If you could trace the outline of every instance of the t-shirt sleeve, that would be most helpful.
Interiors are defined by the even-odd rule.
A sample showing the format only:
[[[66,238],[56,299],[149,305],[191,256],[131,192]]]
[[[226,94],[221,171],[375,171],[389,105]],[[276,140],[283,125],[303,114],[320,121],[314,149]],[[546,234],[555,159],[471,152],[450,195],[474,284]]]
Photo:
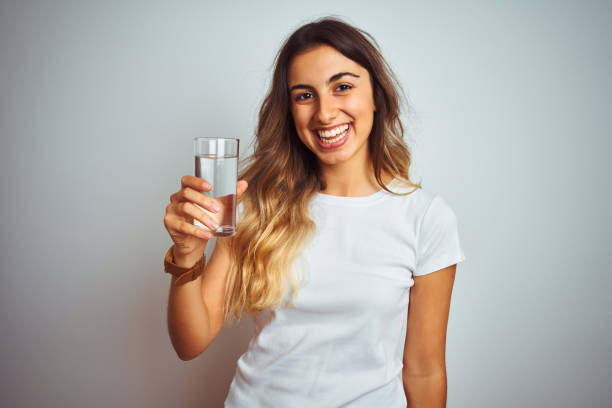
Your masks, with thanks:
[[[415,269],[414,276],[419,276],[434,272],[451,265],[464,261],[465,257],[460,242],[456,215],[449,205],[440,196],[435,196],[430,204],[423,217],[420,227],[417,243],[417,265]]]

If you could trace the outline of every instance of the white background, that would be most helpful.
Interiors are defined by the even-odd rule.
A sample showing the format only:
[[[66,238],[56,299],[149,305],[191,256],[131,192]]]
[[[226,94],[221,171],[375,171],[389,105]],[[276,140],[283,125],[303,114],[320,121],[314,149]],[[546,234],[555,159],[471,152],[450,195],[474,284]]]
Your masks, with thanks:
[[[411,1],[353,2],[230,1],[220,4],[192,1],[15,1],[0,2],[1,266],[0,303],[0,405],[10,407],[221,407],[234,371],[236,358],[245,350],[252,327],[248,320],[239,328],[226,327],[205,354],[190,362],[181,362],[170,346],[165,319],[169,277],[162,272],[162,257],[171,243],[162,221],[170,194],[178,189],[181,175],[193,172],[192,138],[198,136],[241,137],[243,156],[248,154],[259,107],[269,83],[273,59],[284,38],[300,24],[328,14],[337,15],[373,34],[402,84],[412,110],[404,112],[413,159],[412,175],[427,189],[441,195],[456,211],[467,261],[458,268],[447,340],[448,407],[606,407],[612,397],[610,269],[611,186],[610,179],[611,49],[612,5],[606,1]]]

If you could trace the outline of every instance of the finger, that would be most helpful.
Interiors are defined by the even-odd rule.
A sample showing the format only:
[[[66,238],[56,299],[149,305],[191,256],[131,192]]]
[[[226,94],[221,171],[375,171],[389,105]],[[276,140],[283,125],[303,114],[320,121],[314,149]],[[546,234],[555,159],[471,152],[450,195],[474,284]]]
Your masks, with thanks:
[[[237,190],[237,197],[239,198],[244,192],[247,189],[248,185],[247,181],[245,180],[239,180],[237,183],[236,192]]]
[[[208,240],[212,238],[212,233],[202,228],[197,227],[194,225],[184,221],[181,217],[171,215],[167,215],[164,220],[168,231],[171,237],[175,236],[177,231],[178,232],[185,235],[190,235],[200,239]]]
[[[221,204],[216,200],[205,195],[198,191],[194,190],[190,188],[186,188],[182,190],[182,201],[188,201],[196,203],[207,210],[211,212],[216,213],[220,210]]]
[[[164,218],[167,228],[177,228],[178,223],[171,224],[176,220],[185,221],[186,216],[183,211],[183,207],[184,202],[180,202],[176,203],[171,203],[167,205],[166,210],[166,214]],[[187,218],[188,223],[194,220]],[[171,221],[170,223],[166,222],[166,219]]]
[[[180,202],[190,201],[194,202],[211,212],[215,213],[219,211],[220,207],[220,203],[216,200],[204,195],[200,192],[187,187],[187,188],[182,189],[170,196],[170,200],[171,204],[176,204]]]
[[[198,191],[209,191],[211,188],[211,184],[207,180],[194,176],[190,175],[186,175],[181,178],[181,186],[183,189],[187,187],[193,188]]]
[[[218,224],[208,215],[200,208],[192,202],[183,202],[178,205],[182,213],[192,218],[197,220],[201,223],[209,228],[214,231],[218,228]]]

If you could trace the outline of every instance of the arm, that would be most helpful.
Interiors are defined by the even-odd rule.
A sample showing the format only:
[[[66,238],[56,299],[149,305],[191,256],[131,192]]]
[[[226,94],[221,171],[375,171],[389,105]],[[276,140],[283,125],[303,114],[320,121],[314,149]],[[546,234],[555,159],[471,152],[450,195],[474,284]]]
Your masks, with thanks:
[[[217,243],[212,255],[202,274],[193,281],[178,285],[174,276],[170,285],[167,314],[167,325],[172,344],[179,357],[183,360],[193,359],[203,352],[212,342],[222,327],[224,320],[223,310],[226,278],[231,264],[230,252],[225,239],[217,239]],[[201,258],[211,234],[193,225],[192,221],[196,219],[212,228],[209,222],[211,218],[202,209],[217,212],[212,206],[214,200],[203,195],[198,191],[208,191],[211,186],[207,183],[203,185],[204,180],[193,176],[184,176],[181,181],[182,189],[171,196],[171,203],[167,206],[164,223],[175,244],[173,249],[174,261],[178,266],[187,268],[191,267]],[[247,189],[246,181],[238,181],[237,192],[238,197]]]
[[[414,278],[415,283],[410,292],[409,308],[406,339],[403,360],[403,378],[404,388],[409,408],[439,408],[446,407],[446,372],[445,357],[446,333],[452,289],[457,265],[452,265],[435,272]]]
[[[230,264],[229,251],[222,238],[218,240],[210,260],[207,264],[203,273],[193,281],[179,285],[175,285],[176,277],[172,278],[169,294],[167,320],[169,335],[174,348],[181,360],[190,360],[196,357],[206,350],[223,326],[224,318],[223,308],[225,283]],[[197,255],[193,257],[175,257],[176,264],[183,267],[193,266],[199,259]]]

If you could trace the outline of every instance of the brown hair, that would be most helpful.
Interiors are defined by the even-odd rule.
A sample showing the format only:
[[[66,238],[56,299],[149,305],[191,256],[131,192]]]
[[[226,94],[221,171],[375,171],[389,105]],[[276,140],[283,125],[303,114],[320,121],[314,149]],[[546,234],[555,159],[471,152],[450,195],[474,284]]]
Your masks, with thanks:
[[[372,83],[375,107],[374,121],[368,144],[368,149],[377,182],[384,189],[389,191],[381,178],[386,171],[408,187],[421,188],[420,184],[413,184],[409,179],[410,152],[403,139],[404,131],[399,115],[400,111],[399,84],[377,48],[375,40],[367,33],[335,18],[325,18],[302,26],[287,39],[277,55],[270,89],[260,109],[254,151],[240,177],[248,181],[249,187],[240,199],[243,209],[243,214],[231,243],[232,264],[227,281],[225,308],[226,318],[240,318],[242,312],[253,314],[267,308],[276,308],[283,305],[283,297],[288,283],[291,289],[292,299],[289,305],[296,299],[298,288],[296,277],[291,273],[291,266],[316,228],[309,215],[308,205],[316,193],[324,188],[315,156],[298,138],[291,113],[287,76],[289,64],[296,55],[318,45],[328,45],[368,70]]]

